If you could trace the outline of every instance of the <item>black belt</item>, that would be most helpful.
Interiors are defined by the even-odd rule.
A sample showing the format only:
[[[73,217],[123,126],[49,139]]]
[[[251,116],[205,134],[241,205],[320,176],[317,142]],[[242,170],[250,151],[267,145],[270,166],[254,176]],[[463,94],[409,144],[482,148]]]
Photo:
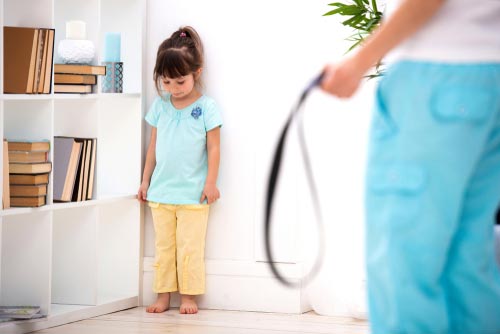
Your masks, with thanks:
[[[308,283],[318,272],[322,263],[322,256],[324,249],[324,234],[322,230],[323,226],[323,222],[316,184],[313,175],[303,130],[302,118],[299,118],[302,105],[311,91],[321,83],[324,74],[321,74],[312,81],[303,91],[296,106],[292,110],[283,128],[277,145],[275,150],[267,187],[265,215],[265,225],[264,234],[266,255],[268,263],[273,274],[283,285],[290,287],[298,287]],[[298,132],[301,151],[312,200],[314,207],[320,240],[318,254],[319,254],[312,268],[308,274],[300,279],[299,282],[292,282],[283,277],[275,265],[274,259],[271,248],[270,234],[271,232],[271,214],[276,185],[279,175],[283,152],[289,128],[292,123],[298,117]]]

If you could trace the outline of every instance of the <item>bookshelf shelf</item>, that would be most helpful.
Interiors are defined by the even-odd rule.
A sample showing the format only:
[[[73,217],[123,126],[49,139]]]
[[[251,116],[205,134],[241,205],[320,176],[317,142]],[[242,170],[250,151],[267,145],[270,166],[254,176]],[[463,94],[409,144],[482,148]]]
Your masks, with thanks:
[[[1,93],[0,98],[5,101],[20,101],[47,100],[51,100],[52,96],[49,94],[38,94],[34,95],[24,94],[2,94]]]
[[[141,138],[144,103],[143,84],[143,46],[145,27],[145,2],[141,0],[100,0],[78,1],[56,0],[0,0],[0,22],[2,26],[30,27],[55,29],[54,62],[59,63],[57,48],[59,41],[65,38],[66,21],[81,20],[86,21],[87,37],[96,45],[96,56],[91,64],[100,65],[106,32],[121,32],[122,60],[124,64],[124,93],[118,94],[101,93],[100,76],[92,94],[53,94],[53,86],[50,94],[4,94],[4,53],[0,51],[0,134],[2,138],[29,140],[49,139],[51,146],[47,160],[54,162],[54,136],[97,138],[97,152],[92,200],[64,203],[54,202],[54,168],[50,174],[45,205],[37,208],[12,208],[0,210],[0,305],[39,305],[45,318],[22,321],[0,322],[0,333],[19,334],[47,328],[136,306],[139,302],[142,223],[140,205],[136,199],[136,192],[140,181],[142,153]],[[2,177],[4,168],[0,163],[0,183],[9,182]],[[3,29],[0,29],[0,45],[4,45]]]
[[[130,92],[131,93],[103,93],[81,94],[32,94],[34,95],[26,94],[0,94],[0,99],[4,101],[25,101],[36,100],[34,101],[43,100],[77,100],[94,99],[133,98],[141,98],[143,94]]]
[[[51,204],[36,208],[11,208],[0,211],[0,217],[12,216],[19,215],[31,214],[44,211],[51,211],[69,209],[71,208],[88,207],[99,205],[104,205],[116,202],[120,202],[126,200],[136,200],[136,195],[111,196],[104,198],[78,202],[58,203]]]

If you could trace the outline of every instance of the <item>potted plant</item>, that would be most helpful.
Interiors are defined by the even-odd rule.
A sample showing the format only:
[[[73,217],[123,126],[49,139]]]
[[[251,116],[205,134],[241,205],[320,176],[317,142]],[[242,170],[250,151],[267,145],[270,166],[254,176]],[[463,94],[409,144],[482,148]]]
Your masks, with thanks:
[[[329,5],[335,8],[322,15],[326,16],[338,15],[346,17],[342,24],[354,29],[354,33],[347,38],[347,40],[353,42],[346,52],[347,53],[354,49],[363,42],[380,23],[384,13],[380,10],[376,0],[350,0],[352,1],[330,3]],[[375,72],[366,76],[369,78],[374,78],[383,74],[383,65],[380,61],[375,67]]]

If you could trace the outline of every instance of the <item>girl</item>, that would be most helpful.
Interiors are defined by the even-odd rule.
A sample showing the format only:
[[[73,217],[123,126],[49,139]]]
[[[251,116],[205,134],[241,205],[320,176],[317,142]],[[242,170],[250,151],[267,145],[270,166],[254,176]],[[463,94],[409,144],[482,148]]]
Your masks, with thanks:
[[[392,14],[354,55],[335,65],[328,65],[322,86],[325,91],[340,97],[349,97],[355,92],[363,75],[391,49],[398,46],[392,57],[394,62],[379,84],[372,127],[367,173],[366,206],[367,223],[366,236],[369,315],[373,334],[471,334],[476,333],[487,334],[500,333],[500,275],[494,256],[494,214],[500,199],[500,15],[500,0],[400,0]],[[399,1],[388,1],[390,6]]]
[[[182,27],[159,45],[154,73],[154,80],[159,96],[155,100],[145,118],[152,127],[150,143],[147,152],[142,182],[138,191],[138,199],[142,202],[147,201],[151,208],[155,231],[156,258],[155,265],[155,276],[153,290],[158,294],[156,302],[147,308],[147,312],[158,313],[168,310],[171,292],[179,291],[181,295],[180,314],[193,314],[198,312],[195,296],[205,293],[205,278],[204,255],[206,230],[210,205],[220,197],[216,184],[219,166],[220,150],[220,129],[222,122],[218,108],[214,101],[200,92],[200,79],[203,67],[203,48],[198,33],[191,27]]]

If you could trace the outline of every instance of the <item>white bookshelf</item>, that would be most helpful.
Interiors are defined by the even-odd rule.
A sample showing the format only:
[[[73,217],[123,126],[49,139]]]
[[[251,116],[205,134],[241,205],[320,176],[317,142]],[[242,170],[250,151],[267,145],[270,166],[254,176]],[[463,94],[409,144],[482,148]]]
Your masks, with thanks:
[[[3,29],[0,30],[0,132],[1,138],[30,140],[49,139],[52,145],[54,136],[97,137],[97,155],[93,199],[85,202],[53,203],[53,174],[49,179],[47,205],[37,208],[12,208],[0,211],[0,305],[40,305],[46,318],[32,320],[0,323],[0,333],[25,333],[136,306],[139,302],[141,257],[141,209],[135,197],[141,174],[141,136],[144,101],[143,90],[143,53],[145,0],[0,0],[0,26],[55,28],[54,63],[60,63],[57,48],[59,41],[65,38],[65,22],[72,20],[86,21],[87,38],[94,42],[98,53],[92,64],[100,64],[105,32],[121,32],[121,55],[124,66],[124,94],[101,94],[101,78],[92,94],[3,94]],[[48,159],[53,162],[53,150]],[[0,183],[5,182],[0,172]]]

